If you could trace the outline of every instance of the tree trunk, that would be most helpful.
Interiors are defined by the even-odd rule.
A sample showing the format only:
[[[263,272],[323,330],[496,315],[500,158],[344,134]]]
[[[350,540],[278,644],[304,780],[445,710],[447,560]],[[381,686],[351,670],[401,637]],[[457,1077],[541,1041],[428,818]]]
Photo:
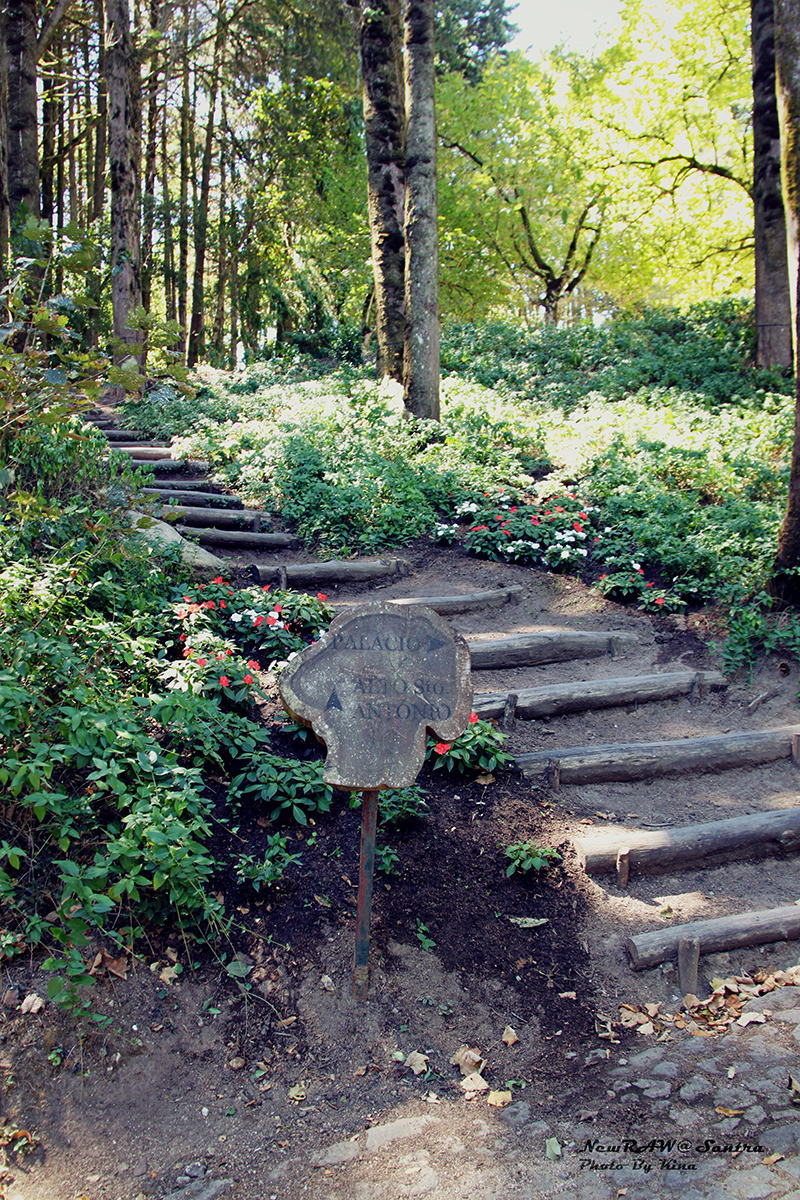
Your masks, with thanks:
[[[89,219],[91,224],[101,219],[104,205],[106,162],[107,128],[107,94],[105,78],[106,68],[105,42],[102,36],[99,40],[98,57],[98,73],[96,97],[97,113],[97,126],[95,146],[95,159],[93,175],[93,193]],[[99,29],[105,29],[105,15],[104,0],[96,0],[96,18]]]
[[[755,255],[755,315],[758,365],[792,368],[791,307],[787,262],[786,228],[780,178],[780,134],[776,95],[774,17],[774,0],[751,0],[752,77],[753,95],[753,187]]]
[[[60,54],[57,50],[56,59],[44,74],[42,88],[42,147],[41,170],[41,218],[52,225],[55,208],[54,203],[54,174],[56,163],[56,134],[58,109],[61,102],[57,88],[58,62]]]
[[[220,60],[225,32],[224,7],[218,11],[211,80],[207,102],[208,106],[200,190],[195,216],[194,245],[194,267],[192,297],[192,308],[186,362],[192,368],[205,353],[204,324],[204,280],[211,170],[213,151],[215,113],[220,67]]]
[[[182,84],[182,97],[180,117],[180,190],[179,213],[179,254],[177,278],[178,316],[181,331],[180,336],[180,350],[185,357],[186,345],[188,274],[189,210],[188,199],[190,164],[190,80],[188,56],[188,7],[185,18],[187,23],[184,34]]]
[[[8,156],[8,61],[6,27],[6,13],[4,8],[0,7],[0,289],[6,285],[8,275],[9,236]],[[0,304],[0,320],[5,318],[4,308]]]
[[[173,232],[172,227],[172,205],[169,184],[170,173],[167,143],[167,122],[168,84],[165,71],[165,91],[161,130],[161,158],[164,243],[164,283],[166,316],[168,321],[175,321],[177,317],[176,296],[176,281]]]
[[[150,311],[153,268],[153,231],[155,207],[155,190],[157,146],[158,98],[159,87],[160,59],[158,44],[154,39],[147,84],[147,130],[144,185],[142,204],[142,304],[146,311]],[[154,35],[158,32],[160,8],[159,0],[150,0],[150,29]]]
[[[230,134],[227,125],[227,117],[224,90],[221,105],[221,131],[219,171],[219,206],[217,252],[217,269],[215,313],[211,341],[215,362],[221,363],[224,351],[224,323],[226,290],[228,267],[227,228],[227,201],[226,144]]]
[[[8,187],[11,223],[25,220],[19,209],[24,208],[27,214],[39,215],[39,178],[37,84],[37,25],[35,0],[8,0],[5,17],[8,61]]]
[[[111,247],[110,260],[114,335],[126,347],[130,346],[143,367],[144,361],[141,350],[136,350],[142,340],[141,332],[128,326],[129,316],[141,303],[139,220],[136,168],[138,157],[136,145],[139,123],[136,107],[135,56],[131,35],[127,0],[107,0],[106,74],[108,94],[109,156],[111,183]],[[116,353],[118,358],[127,358],[126,348]]]
[[[777,92],[781,149],[781,177],[787,233],[788,274],[791,288],[795,367],[797,371],[797,347],[800,342],[800,297],[798,293],[800,276],[800,0],[775,0],[775,32]],[[778,538],[778,550],[773,569],[772,591],[782,602],[800,605],[800,371],[797,372],[794,441],[791,464],[787,510]]]
[[[405,407],[416,416],[439,421],[438,213],[434,57],[434,0],[408,0],[405,17],[406,176],[405,227],[406,253],[405,276],[405,345],[403,378]]]
[[[360,39],[367,166],[368,203],[375,295],[379,374],[403,382],[405,281],[404,208],[405,204],[404,159],[404,98],[403,94],[399,0],[363,0]]]

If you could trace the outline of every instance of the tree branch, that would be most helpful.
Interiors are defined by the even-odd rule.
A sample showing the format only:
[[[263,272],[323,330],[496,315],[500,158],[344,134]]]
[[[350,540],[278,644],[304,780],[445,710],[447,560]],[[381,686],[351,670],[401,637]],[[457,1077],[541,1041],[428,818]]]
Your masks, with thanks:
[[[37,39],[37,61],[40,59],[50,44],[61,20],[72,3],[72,0],[56,0],[55,5],[45,17],[43,17],[41,30]]]

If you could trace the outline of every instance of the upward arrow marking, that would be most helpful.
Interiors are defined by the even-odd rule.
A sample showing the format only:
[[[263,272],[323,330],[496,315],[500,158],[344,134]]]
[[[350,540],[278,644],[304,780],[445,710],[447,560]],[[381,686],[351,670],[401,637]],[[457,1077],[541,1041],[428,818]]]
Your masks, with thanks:
[[[342,707],[335,688],[334,688],[325,707],[325,711],[333,709],[342,709]]]

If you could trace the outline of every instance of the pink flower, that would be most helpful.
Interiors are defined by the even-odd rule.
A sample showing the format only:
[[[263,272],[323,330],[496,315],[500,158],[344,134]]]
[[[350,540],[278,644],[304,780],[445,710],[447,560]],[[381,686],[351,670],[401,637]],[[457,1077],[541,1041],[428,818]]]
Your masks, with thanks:
[[[253,676],[249,673],[244,676],[244,683],[250,686],[253,682]]]
[[[220,686],[224,688],[225,687],[229,686],[229,680],[227,676],[223,675],[220,678]]]
[[[204,658],[198,658],[197,661],[197,665],[202,667],[206,665],[208,661]]]
[[[436,753],[440,755],[444,755],[449,751],[451,747],[450,743],[441,742],[436,744],[434,748]]]
[[[277,622],[277,618],[269,614],[266,619],[268,626],[274,626]],[[259,622],[264,618],[260,618]]]
[[[472,724],[478,722],[479,718],[475,712],[471,712],[469,718],[469,723]]]
[[[555,506],[555,512],[564,512],[564,508],[561,506]]]

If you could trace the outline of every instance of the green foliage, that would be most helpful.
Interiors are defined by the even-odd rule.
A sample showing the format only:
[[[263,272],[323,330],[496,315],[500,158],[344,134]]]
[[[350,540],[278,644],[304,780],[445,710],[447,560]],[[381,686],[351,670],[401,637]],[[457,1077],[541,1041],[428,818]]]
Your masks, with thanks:
[[[794,612],[784,612],[777,615],[770,614],[773,603],[772,598],[764,591],[747,602],[741,600],[731,606],[728,612],[728,635],[722,646],[723,670],[726,676],[733,677],[740,672],[750,675],[763,655],[779,650],[796,659],[800,659],[800,618]]]
[[[433,761],[433,770],[444,768],[463,774],[473,771],[489,772],[502,769],[513,761],[513,756],[501,748],[508,737],[490,721],[481,719],[472,713],[466,730],[451,743],[437,742],[432,736],[427,739],[426,761]]]
[[[334,792],[322,779],[322,762],[287,759],[263,752],[243,756],[239,764],[245,766],[232,781],[228,794],[228,805],[236,812],[247,799],[258,807],[271,805],[270,820],[275,820],[287,812],[300,824],[307,825],[309,814],[329,812]]]
[[[396,790],[390,789],[381,792],[379,798],[378,819],[381,827],[396,827],[406,822],[426,816],[427,803],[424,797],[426,792],[418,785],[414,784],[405,788]]]
[[[259,862],[253,855],[239,855],[235,864],[238,883],[249,882],[257,892],[264,888],[268,888],[280,882],[288,868],[293,865],[299,865],[303,859],[300,854],[293,854],[289,851],[287,837],[277,833],[268,836],[266,850],[263,857]]]
[[[399,857],[396,851],[386,846],[376,847],[375,854],[375,869],[382,872],[387,875],[395,874],[399,873],[398,862],[399,864]]]
[[[431,937],[429,928],[422,922],[421,918],[416,917],[416,936],[421,945],[423,950],[429,951],[435,948],[436,944],[435,940]]]
[[[506,870],[506,876],[510,878],[517,870],[524,874],[531,870],[538,872],[553,864],[561,861],[561,855],[554,849],[547,847],[540,847],[529,840],[510,845],[505,850],[505,855],[511,860]]]

